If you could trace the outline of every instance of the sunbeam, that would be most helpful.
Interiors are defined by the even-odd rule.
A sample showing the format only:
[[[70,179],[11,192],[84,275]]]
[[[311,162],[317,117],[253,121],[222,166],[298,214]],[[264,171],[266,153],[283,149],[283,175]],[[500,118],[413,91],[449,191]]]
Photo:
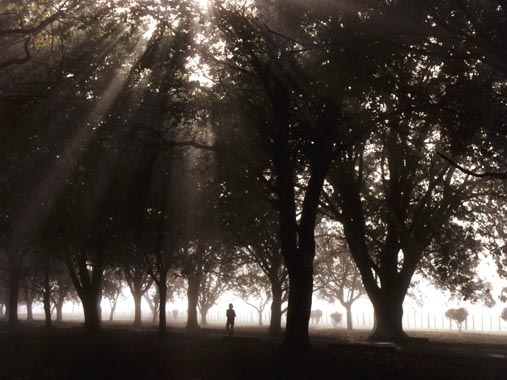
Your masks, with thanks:
[[[86,152],[86,148],[93,141],[95,133],[101,125],[109,110],[124,88],[130,72],[145,50],[147,43],[145,39],[140,39],[133,49],[130,57],[116,73],[107,86],[94,100],[95,104],[89,113],[66,144],[62,152],[56,156],[40,183],[36,186],[32,196],[18,216],[16,222],[17,229],[13,230],[12,239],[14,245],[22,241],[27,241],[34,231],[42,225],[50,210],[48,206],[51,199],[56,199],[65,187],[68,178],[79,164]],[[120,38],[121,34],[109,44],[107,51],[113,48]],[[101,54],[102,59],[106,58],[108,54]],[[86,74],[80,73],[81,78]]]

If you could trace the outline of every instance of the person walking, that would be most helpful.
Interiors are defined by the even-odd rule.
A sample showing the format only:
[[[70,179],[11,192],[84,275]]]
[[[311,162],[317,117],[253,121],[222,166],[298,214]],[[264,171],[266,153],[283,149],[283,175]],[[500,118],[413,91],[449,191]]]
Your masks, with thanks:
[[[228,333],[229,336],[232,336],[234,331],[234,323],[236,315],[236,314],[233,308],[233,304],[231,303],[230,302],[229,307],[226,312],[227,321],[226,324],[226,329]]]

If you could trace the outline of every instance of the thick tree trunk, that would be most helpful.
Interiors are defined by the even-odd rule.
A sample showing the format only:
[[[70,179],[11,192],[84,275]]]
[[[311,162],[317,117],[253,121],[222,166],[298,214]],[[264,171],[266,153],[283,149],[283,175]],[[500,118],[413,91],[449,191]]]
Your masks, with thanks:
[[[384,289],[383,293],[376,299],[371,299],[374,306],[376,322],[372,335],[367,339],[374,341],[386,341],[390,342],[403,340],[407,338],[407,334],[403,330],[402,322],[403,312],[403,297],[398,294],[392,294]]]
[[[133,326],[136,327],[141,327],[142,323],[142,309],[141,311],[142,296],[141,292],[135,292],[133,295],[134,302],[135,308],[134,317],[134,321]]]
[[[269,331],[269,335],[274,336],[279,335],[282,331],[281,324],[282,310],[281,312],[282,298],[282,291],[281,284],[277,281],[272,281],[271,286],[272,293],[271,312]]]
[[[187,297],[188,303],[188,311],[186,329],[195,329],[199,328],[197,310],[199,293],[200,283],[200,276],[194,274],[190,274],[187,279],[188,281]]]
[[[85,329],[89,331],[101,331],[101,318],[100,297],[96,293],[92,291],[88,291],[80,297],[82,303],[84,314],[85,321],[84,322]]]
[[[10,327],[14,327],[19,323],[18,314],[19,285],[19,277],[17,271],[11,267],[11,269],[9,272],[9,280],[8,303],[8,320],[7,325]]]
[[[49,330],[52,326],[51,313],[51,295],[49,261],[49,256],[46,256],[46,261],[44,271],[44,286],[43,299],[43,303],[45,318],[45,328]]]
[[[45,318],[45,328],[49,330],[52,326],[51,313],[51,291],[49,281],[49,273],[47,265],[46,267],[45,273],[44,280],[43,305]]]
[[[45,319],[45,328],[49,330],[52,326],[51,313],[51,306],[50,293],[46,291],[45,291],[43,295],[43,303]]]
[[[309,349],[311,346],[309,338],[309,320],[311,311],[313,287],[313,277],[312,268],[301,265],[302,267],[289,271],[290,283],[287,316],[287,322],[283,347],[291,351],[303,351]]]
[[[347,330],[352,330],[353,328],[353,322],[351,309],[351,305],[347,305],[345,306],[346,310],[346,316]]]
[[[258,324],[259,326],[263,326],[263,312],[262,310],[258,310]]]
[[[159,286],[159,328],[158,330],[160,335],[164,335],[167,332],[166,314],[167,288],[166,281],[165,277],[161,282]]]

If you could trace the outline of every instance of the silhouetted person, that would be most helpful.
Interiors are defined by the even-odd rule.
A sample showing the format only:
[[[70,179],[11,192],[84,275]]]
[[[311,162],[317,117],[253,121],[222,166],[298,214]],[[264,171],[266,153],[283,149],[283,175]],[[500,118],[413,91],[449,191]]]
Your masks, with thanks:
[[[234,322],[236,315],[236,314],[233,308],[233,304],[229,304],[229,307],[226,312],[227,321],[226,324],[226,329],[228,333],[229,337],[233,335],[234,327]]]

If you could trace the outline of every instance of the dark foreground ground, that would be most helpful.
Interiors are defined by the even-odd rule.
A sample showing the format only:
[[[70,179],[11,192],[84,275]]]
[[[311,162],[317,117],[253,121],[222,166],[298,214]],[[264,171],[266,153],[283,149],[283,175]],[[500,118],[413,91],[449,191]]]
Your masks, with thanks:
[[[127,326],[109,326],[104,332],[94,335],[84,334],[81,328],[68,323],[48,331],[36,326],[22,326],[13,332],[0,325],[0,380],[113,379],[175,379],[179,380],[218,379],[222,380],[233,379],[423,379],[507,379],[507,337],[461,335],[451,343],[444,343],[445,335],[432,335],[429,343],[416,343],[406,346],[375,346],[364,343],[365,332],[349,335],[326,331],[317,331],[313,337],[313,351],[304,355],[294,356],[279,354],[280,339],[268,339],[264,331],[256,329],[238,328],[234,338],[225,337],[222,330],[205,329],[197,333],[188,333],[181,329],[170,330],[162,341],[154,330],[133,331]]]

